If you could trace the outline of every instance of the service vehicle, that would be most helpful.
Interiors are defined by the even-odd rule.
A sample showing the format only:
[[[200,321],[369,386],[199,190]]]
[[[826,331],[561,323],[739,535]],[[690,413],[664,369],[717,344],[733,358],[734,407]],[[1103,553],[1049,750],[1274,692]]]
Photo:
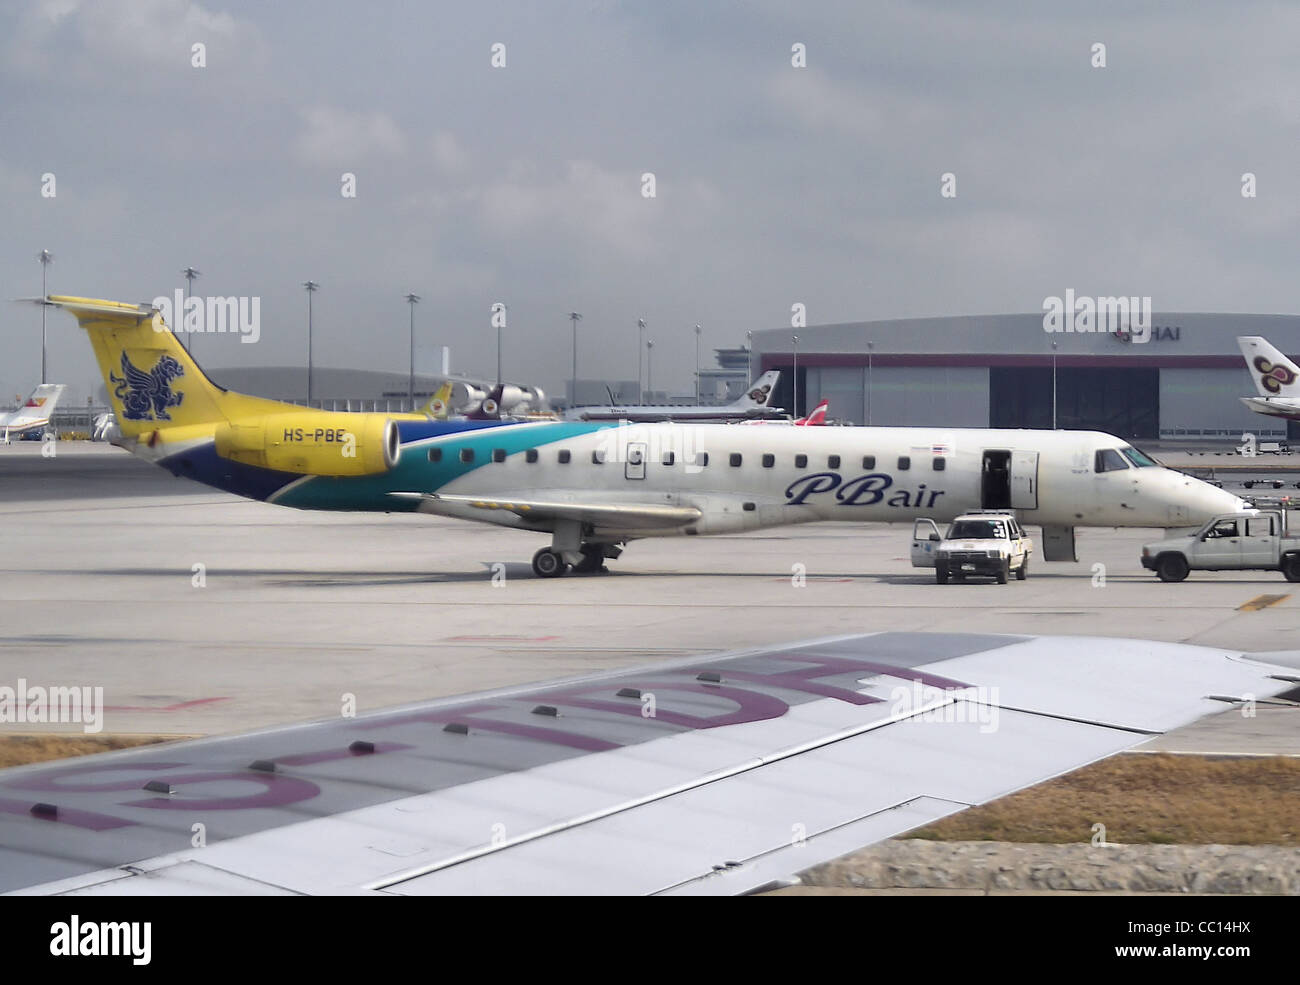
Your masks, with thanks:
[[[1181,582],[1194,570],[1279,570],[1289,582],[1300,582],[1300,538],[1288,530],[1288,510],[1277,509],[1225,514],[1215,517],[1193,532],[1144,545],[1140,562],[1165,582]]]
[[[950,524],[945,536],[941,537],[933,519],[919,519],[914,522],[911,559],[913,567],[934,567],[937,584],[947,584],[950,579],[960,581],[968,577],[993,577],[1000,585],[1008,582],[1011,571],[1015,572],[1017,580],[1026,580],[1033,544],[1020,525],[1014,513],[1002,511],[975,511],[957,516]]]

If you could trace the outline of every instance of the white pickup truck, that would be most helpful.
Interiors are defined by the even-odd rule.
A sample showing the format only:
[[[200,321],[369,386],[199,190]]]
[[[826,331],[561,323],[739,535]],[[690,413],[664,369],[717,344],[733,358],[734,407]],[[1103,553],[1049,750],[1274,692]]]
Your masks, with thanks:
[[[1285,510],[1258,510],[1253,512],[1219,515],[1189,535],[1177,536],[1143,546],[1141,562],[1144,567],[1155,572],[1162,582],[1180,582],[1193,570],[1239,570],[1262,569],[1280,571],[1289,582],[1300,582],[1300,539],[1287,531],[1287,514]]]
[[[936,523],[929,519],[919,519],[914,522],[911,556],[912,567],[934,567],[937,584],[947,584],[950,579],[960,581],[969,576],[994,577],[999,584],[1006,584],[1013,570],[1018,581],[1027,579],[1033,545],[1012,513],[997,511],[978,511],[956,517],[949,526],[946,537],[941,538]]]

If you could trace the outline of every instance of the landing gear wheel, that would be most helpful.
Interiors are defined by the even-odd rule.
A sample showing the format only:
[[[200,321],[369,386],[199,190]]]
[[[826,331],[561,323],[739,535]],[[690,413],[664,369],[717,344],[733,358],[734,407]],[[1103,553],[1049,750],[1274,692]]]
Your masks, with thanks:
[[[1157,564],[1157,577],[1164,582],[1180,582],[1188,576],[1189,566],[1185,558],[1178,554],[1169,554],[1160,558]]]
[[[1022,562],[1021,566],[1017,570],[1016,576],[1017,580],[1023,581],[1027,579],[1029,567],[1029,558],[1027,554]]]
[[[573,567],[574,573],[580,573],[584,574],[591,573],[606,572],[607,570],[604,565],[605,556],[603,547],[598,545],[584,545],[581,549],[583,560]]]
[[[1001,585],[1007,584],[1009,579],[1009,572],[1010,560],[1008,558],[1003,560],[995,575],[997,583]]]
[[[1281,566],[1282,573],[1288,582],[1300,582],[1300,555],[1291,555],[1283,559]]]
[[[568,571],[569,566],[558,553],[548,548],[543,548],[534,555],[532,561],[532,567],[535,574],[540,578],[554,578],[562,576]]]

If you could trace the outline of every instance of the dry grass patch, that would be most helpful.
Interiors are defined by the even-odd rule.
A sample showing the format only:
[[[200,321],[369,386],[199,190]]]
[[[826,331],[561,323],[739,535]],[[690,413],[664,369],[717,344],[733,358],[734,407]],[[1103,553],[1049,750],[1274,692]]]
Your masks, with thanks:
[[[47,735],[12,735],[0,736],[0,768],[15,766],[170,741],[184,736],[47,734],[45,734]]]
[[[1116,756],[914,831],[909,837],[937,840],[982,840],[1039,843],[1089,842],[1093,823],[1104,823],[1106,841],[1124,844],[1250,844],[1300,845],[1300,757],[1213,758],[1164,754],[1136,754]]]

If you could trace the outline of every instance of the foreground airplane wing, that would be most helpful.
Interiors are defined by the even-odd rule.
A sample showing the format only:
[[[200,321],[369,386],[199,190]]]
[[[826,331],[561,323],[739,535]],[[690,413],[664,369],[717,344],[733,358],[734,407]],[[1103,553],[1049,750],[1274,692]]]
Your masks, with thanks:
[[[1296,686],[1296,673],[1216,648],[1098,638],[884,633],[817,640],[421,704],[364,716],[102,755],[0,772],[0,891],[46,893],[133,894],[734,893],[756,889],[831,858],[1102,758],[1209,713]],[[200,824],[207,847],[195,847]]]
[[[578,503],[510,498],[487,498],[456,495],[424,493],[392,493],[396,497],[418,498],[430,504],[436,510],[438,504],[471,508],[479,510],[503,510],[512,512],[521,517],[542,520],[567,519],[599,525],[619,525],[632,529],[667,528],[685,525],[699,519],[702,514],[698,508],[636,503]]]

